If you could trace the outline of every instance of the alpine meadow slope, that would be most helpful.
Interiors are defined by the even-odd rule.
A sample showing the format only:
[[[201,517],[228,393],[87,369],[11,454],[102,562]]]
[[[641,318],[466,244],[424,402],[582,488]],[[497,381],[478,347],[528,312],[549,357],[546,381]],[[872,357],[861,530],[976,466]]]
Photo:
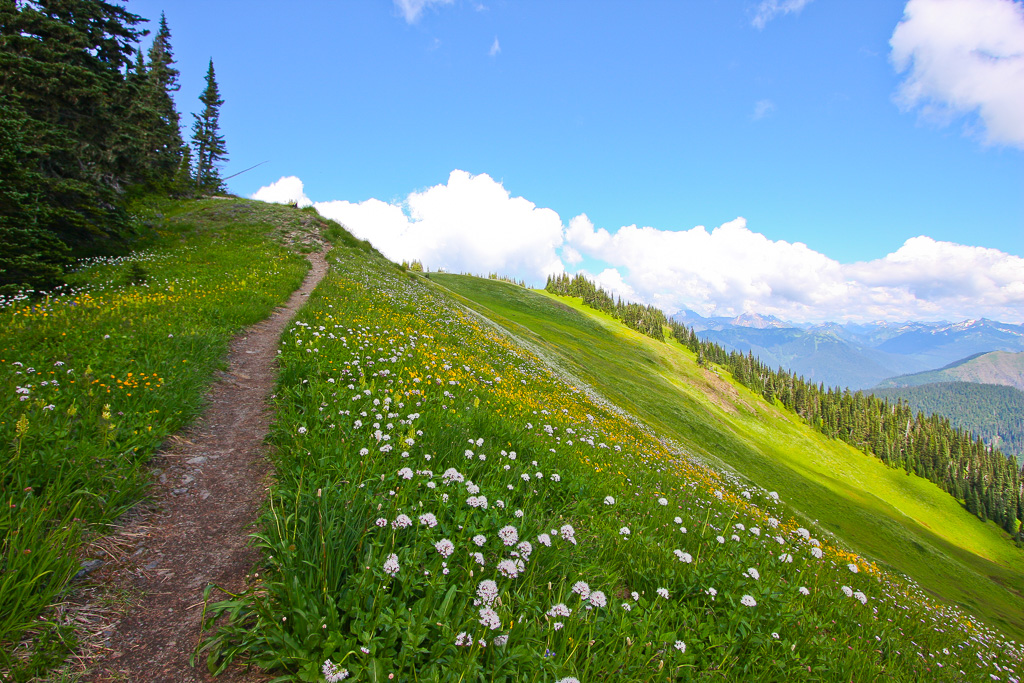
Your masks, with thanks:
[[[232,336],[269,315],[301,282],[309,265],[299,252],[317,229],[318,217],[251,202],[165,200],[136,208],[138,250],[122,257],[81,260],[67,277],[69,286],[42,298],[18,296],[0,300],[0,427],[2,468],[0,487],[5,503],[0,514],[0,679],[27,681],[58,662],[76,645],[75,621],[55,608],[93,568],[118,564],[103,548],[103,537],[116,528],[116,520],[147,495],[155,454],[164,442],[200,413],[206,390],[222,363]]]
[[[205,607],[204,663],[215,673],[244,662],[288,681],[443,681],[898,680],[1016,680],[1021,624],[1019,552],[997,528],[964,513],[947,494],[818,434],[723,375],[697,366],[691,353],[673,341],[653,341],[580,304],[493,280],[409,272],[311,211],[222,199],[170,202],[144,212],[154,238],[146,252],[86,266],[74,276],[77,290],[39,304],[18,300],[7,303],[8,459],[19,464],[7,486],[20,492],[5,527],[7,560],[48,562],[54,581],[21,579],[6,637],[47,632],[73,642],[73,628],[49,615],[44,604],[60,599],[79,560],[73,551],[144,494],[150,454],[194,413],[232,330],[267,313],[301,279],[311,230],[331,241],[330,271],[282,338],[270,444],[276,473],[253,541],[265,552],[245,592]],[[36,529],[61,534],[61,522],[74,513],[81,518],[71,537],[25,536],[29,514]],[[237,295],[248,288],[261,292],[258,308]],[[17,662],[32,654],[23,641]]]
[[[328,257],[332,269],[282,339],[280,382],[274,399],[278,417],[271,438],[277,475],[256,538],[267,559],[249,591],[206,608],[210,633],[203,650],[214,673],[242,661],[283,675],[280,680],[574,681],[605,677],[614,680],[989,680],[1019,667],[1019,648],[966,612],[933,598],[960,602],[1013,637],[1024,630],[1020,598],[986,578],[988,571],[1017,586],[1024,571],[1016,550],[997,530],[977,523],[940,490],[821,437],[726,379],[704,371],[675,342],[655,342],[578,306],[494,280],[409,272],[353,244],[338,244]],[[870,477],[887,488],[876,495],[849,482]],[[918,588],[872,558],[922,577]],[[918,518],[951,523],[950,529],[929,531]],[[883,537],[871,546],[862,526]],[[921,571],[924,556],[939,566]]]
[[[829,439],[802,424],[796,416],[767,402],[730,378],[725,370],[701,370],[692,352],[673,341],[658,342],[573,299],[471,277],[435,274],[429,277],[465,297],[469,304],[528,338],[607,397],[709,463],[735,471],[751,482],[778,491],[800,517],[813,519],[859,552],[913,578],[933,594],[980,614],[1018,638],[1024,631],[1024,555],[995,524],[980,522],[948,494],[926,480],[890,468],[840,441]]]

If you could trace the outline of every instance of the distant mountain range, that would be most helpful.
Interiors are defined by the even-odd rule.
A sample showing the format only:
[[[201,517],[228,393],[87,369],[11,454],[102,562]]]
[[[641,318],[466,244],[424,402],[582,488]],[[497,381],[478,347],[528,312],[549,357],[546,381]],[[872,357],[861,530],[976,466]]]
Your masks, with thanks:
[[[746,314],[733,318],[703,317],[691,310],[672,317],[694,329],[700,337],[716,342],[729,350],[751,351],[766,364],[787,368],[815,382],[854,389],[870,388],[889,378],[942,368],[967,358],[992,351],[1024,352],[1024,326],[983,319],[958,322],[926,322],[843,324],[831,322],[814,325],[800,325],[769,316]]]
[[[950,364],[940,369],[893,377],[878,384],[878,388],[892,388],[918,386],[926,384],[956,382],[969,382],[981,384],[1011,386],[1024,392],[1024,353],[1014,353],[1003,351],[994,351],[987,353],[980,353]]]

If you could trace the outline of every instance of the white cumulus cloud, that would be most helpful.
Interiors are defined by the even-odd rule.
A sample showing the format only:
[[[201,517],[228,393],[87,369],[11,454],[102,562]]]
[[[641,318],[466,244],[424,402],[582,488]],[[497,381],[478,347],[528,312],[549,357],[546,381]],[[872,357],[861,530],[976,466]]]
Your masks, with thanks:
[[[687,307],[706,315],[772,314],[793,321],[966,318],[985,316],[1013,321],[1024,317],[1024,259],[998,250],[937,241],[924,236],[909,238],[899,250],[876,260],[845,265],[800,243],[773,240],[750,230],[742,217],[709,231],[702,226],[683,231],[658,230],[650,227],[624,226],[613,233],[595,227],[584,215],[570,221],[563,253],[570,249],[611,266],[596,279],[612,292],[658,306],[670,314]]]
[[[418,20],[426,8],[431,6],[446,5],[452,4],[455,0],[394,0],[394,4],[408,24],[413,24]]]
[[[301,207],[309,206],[313,202],[305,195],[303,182],[297,176],[287,176],[281,178],[270,185],[262,187],[250,197],[253,199],[271,203],[288,204],[294,203]]]
[[[896,94],[898,105],[907,110],[917,107],[924,116],[942,122],[952,120],[956,115],[975,113],[985,127],[984,138],[989,144],[1007,144],[1024,148],[1024,5],[1013,0],[910,0],[905,7],[903,20],[896,27],[890,41],[892,62],[899,73],[906,74]]]
[[[493,57],[500,53],[501,49],[499,41],[497,36],[496,36],[489,50],[489,56]]]
[[[625,278],[643,301],[656,304],[671,313],[683,308],[692,308],[703,313],[734,315],[784,300],[786,307],[796,309],[813,308],[820,283],[832,281],[839,264],[799,243],[775,242],[747,229],[745,219],[738,218],[708,232],[702,225],[683,231],[658,230],[651,227],[623,226],[613,234],[603,229],[595,230],[588,220],[572,220],[566,242],[581,253],[625,270]]]
[[[510,193],[489,175],[453,170],[446,182],[409,194],[404,200],[387,202],[372,198],[358,203],[341,200],[313,204],[322,215],[341,222],[359,238],[367,239],[392,261],[419,259],[431,269],[480,274],[495,272],[539,286],[549,274],[580,271],[618,297],[660,307],[669,315],[687,307],[702,314],[732,316],[752,312],[799,322],[991,318],[1012,322],[1024,321],[1024,258],[993,249],[935,240],[926,236],[911,237],[896,251],[872,260],[844,264],[799,242],[776,241],[750,229],[742,216],[710,230],[701,225],[684,231],[630,225],[611,230],[596,226],[586,214],[578,214],[565,224],[556,212]],[[252,197],[269,201],[308,203],[298,178],[286,177],[256,192]]]
[[[451,171],[448,182],[411,194],[400,205],[372,199],[357,203],[338,201],[316,203],[316,208],[323,215],[343,223],[359,238],[370,240],[383,254],[396,261],[419,259],[430,268],[481,274],[494,272],[535,282],[544,280],[548,274],[563,272],[563,265],[556,252],[563,242],[563,225],[556,211],[539,207],[522,197],[512,197],[502,184],[485,174],[475,175],[459,170]]]
[[[779,14],[798,13],[813,0],[762,0],[755,10],[755,15],[751,23],[758,29],[763,29],[768,22]]]

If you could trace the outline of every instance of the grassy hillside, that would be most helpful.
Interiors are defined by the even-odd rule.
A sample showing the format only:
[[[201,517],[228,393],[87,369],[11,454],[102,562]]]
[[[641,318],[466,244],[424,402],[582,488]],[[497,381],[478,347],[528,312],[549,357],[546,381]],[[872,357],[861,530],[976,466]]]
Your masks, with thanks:
[[[974,355],[939,369],[894,377],[879,383],[877,388],[907,387],[938,383],[965,382],[1011,386],[1024,392],[1024,352],[993,351]]]
[[[490,300],[486,318],[475,315],[432,282],[341,246],[330,254],[332,269],[283,340],[274,442],[277,476],[258,537],[268,559],[248,592],[207,609],[210,622],[225,618],[205,645],[209,666],[216,672],[238,658],[281,673],[283,680],[573,681],[578,680],[919,680],[923,678],[983,680],[1018,666],[1018,651],[957,610],[941,607],[923,592],[795,519],[773,491],[713,470],[666,438],[705,444],[702,458],[745,449],[754,460],[767,460],[748,440],[766,439],[781,451],[789,440],[822,445],[795,423],[780,427],[777,412],[699,370],[679,348],[652,346],[611,323],[510,285],[458,277],[437,278],[445,285]],[[568,369],[592,366],[583,383],[543,359],[561,354],[560,347],[508,321],[513,314],[574,346],[561,364]],[[619,372],[600,389],[617,407],[587,388],[598,373]],[[504,323],[533,338],[533,351],[492,323]],[[765,434],[754,434],[743,425],[746,419],[763,421]],[[651,402],[650,393],[673,401]]]
[[[1013,584],[1020,577],[1014,548],[972,518],[961,518],[910,476],[890,478],[875,460],[823,440],[739,387],[697,367],[689,353],[673,343],[655,342],[567,303],[494,281],[442,276],[435,281],[405,272],[341,229],[305,211],[238,201],[169,204],[150,218],[162,241],[124,261],[86,266],[78,292],[45,303],[10,303],[2,357],[9,363],[4,497],[17,503],[4,527],[3,619],[27,625],[35,612],[9,610],[15,600],[30,597],[36,610],[60,592],[75,563],[65,551],[137,498],[144,486],[146,456],[193,413],[231,333],[271,309],[302,277],[304,261],[286,246],[316,228],[334,239],[330,271],[282,339],[272,442],[276,474],[255,540],[266,554],[248,591],[207,609],[206,661],[214,672],[241,660],[293,681],[447,681],[898,680],[1014,680],[1022,651],[972,616],[932,598],[959,580],[962,602],[1013,634],[1021,606],[979,570]],[[899,568],[919,561],[927,556],[947,583],[922,573],[921,588],[901,579],[871,557]],[[828,533],[829,527],[860,544],[880,537],[866,558]],[[38,558],[54,567],[43,581],[16,572]],[[62,523],[85,509],[92,515],[67,535]],[[34,381],[43,367],[73,379]],[[947,525],[928,536],[915,518]],[[822,528],[798,514],[812,509]]]
[[[49,623],[47,609],[79,569],[81,547],[143,496],[150,476],[146,461],[164,440],[194,418],[234,333],[264,318],[300,284],[309,264],[298,251],[320,220],[315,214],[298,214],[260,203],[211,200],[163,203],[138,209],[139,249],[127,257],[83,261],[68,278],[71,287],[40,300],[16,297],[0,303],[0,496],[5,504],[0,509],[0,680],[28,680],[46,661],[24,661],[16,645],[26,629],[34,630],[38,657],[64,653],[75,641],[72,630]]]
[[[677,344],[655,342],[574,301],[476,278],[433,274],[431,278],[465,298],[473,306],[531,340],[573,372],[595,386],[605,396],[708,461],[725,463],[753,482],[778,491],[791,508],[813,518],[856,550],[914,578],[928,591],[946,601],[966,607],[1018,638],[1024,633],[1024,556],[994,524],[979,522],[947,494],[925,480],[903,474],[839,442],[828,440],[723,376],[699,369],[690,352]]]

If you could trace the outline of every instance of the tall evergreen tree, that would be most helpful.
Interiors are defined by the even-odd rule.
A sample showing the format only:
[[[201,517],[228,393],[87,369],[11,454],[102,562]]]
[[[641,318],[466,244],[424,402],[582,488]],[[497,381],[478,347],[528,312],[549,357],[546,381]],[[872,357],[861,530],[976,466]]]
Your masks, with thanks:
[[[51,287],[60,280],[64,267],[70,263],[68,247],[52,232],[46,229],[52,218],[45,199],[40,193],[46,182],[39,170],[40,160],[46,154],[43,149],[32,146],[27,139],[31,123],[24,113],[0,101],[0,209],[0,296],[16,294],[26,286],[38,289]]]
[[[195,188],[194,180],[192,174],[192,156],[190,144],[183,144],[181,157],[170,188],[171,194],[180,197],[190,197],[194,196]]]
[[[153,173],[160,183],[169,183],[176,174],[182,155],[183,142],[180,131],[180,119],[172,95],[180,89],[178,78],[179,72],[174,67],[174,59],[170,41],[170,32],[165,15],[161,13],[159,27],[149,51],[145,82],[145,98],[156,117],[156,125],[149,135],[149,151]]]
[[[126,167],[131,161],[118,141],[124,138],[125,109],[128,104],[125,73],[129,70],[140,33],[134,28],[142,19],[116,5],[100,0],[40,0],[16,2],[0,1],[0,98],[7,106],[4,116],[21,121],[21,144],[40,153],[26,157],[31,173],[18,175],[22,180],[36,173],[36,187],[20,189],[35,202],[30,210],[37,216],[36,225],[75,245],[125,232],[127,218],[118,204]],[[16,181],[5,176],[4,183]]]
[[[211,194],[222,190],[223,184],[219,174],[218,163],[227,160],[225,142],[219,131],[219,108],[223,104],[216,81],[213,62],[211,58],[206,77],[206,87],[199,99],[205,106],[201,114],[194,114],[192,145],[196,158],[194,178],[196,187],[200,193]]]

